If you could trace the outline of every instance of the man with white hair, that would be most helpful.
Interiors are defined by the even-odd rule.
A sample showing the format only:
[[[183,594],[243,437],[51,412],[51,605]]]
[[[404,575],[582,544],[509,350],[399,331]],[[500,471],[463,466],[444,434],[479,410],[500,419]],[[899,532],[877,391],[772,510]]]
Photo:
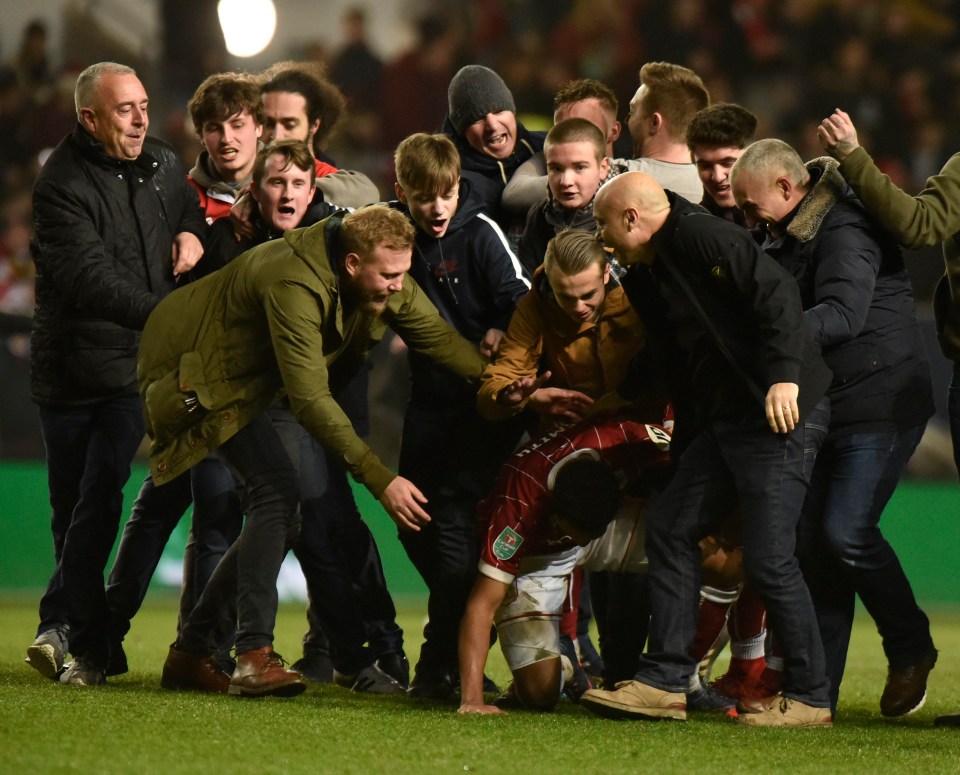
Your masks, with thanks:
[[[134,70],[123,65],[106,62],[90,66],[79,75],[75,92],[78,126],[52,152],[34,186],[35,238],[31,249],[37,269],[36,308],[32,341],[32,398],[39,406],[47,459],[56,568],[41,602],[37,638],[28,650],[27,662],[45,676],[72,685],[102,685],[110,653],[106,635],[109,616],[102,572],[116,537],[122,505],[122,489],[129,476],[131,460],[143,437],[144,427],[136,377],[136,358],[141,329],[154,306],[175,287],[176,278],[193,267],[203,252],[200,240],[205,227],[198,201],[171,146],[148,136],[148,97]],[[74,653],[73,665],[63,672],[66,651]]]

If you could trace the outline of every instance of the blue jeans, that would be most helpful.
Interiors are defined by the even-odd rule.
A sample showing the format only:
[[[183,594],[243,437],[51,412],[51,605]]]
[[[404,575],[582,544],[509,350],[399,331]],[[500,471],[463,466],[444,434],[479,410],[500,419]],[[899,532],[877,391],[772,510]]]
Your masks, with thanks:
[[[299,491],[296,470],[269,418],[263,414],[226,441],[215,453],[227,466],[240,488],[241,502],[246,518],[239,536],[220,561],[183,627],[179,645],[187,650],[202,653],[214,653],[229,636],[235,621],[237,630],[236,647],[237,655],[272,644],[278,601],[276,583],[284,556],[295,541],[299,530]]]
[[[193,502],[193,523],[184,559],[184,578],[180,604],[180,627],[186,619],[220,559],[239,534],[243,517],[235,482],[222,462],[212,455],[169,483],[157,487],[149,476],[144,481],[124,530],[107,584],[107,597],[111,611],[111,637],[114,644],[122,641],[143,601],[164,549],[175,527]]]
[[[648,576],[652,610],[648,653],[642,655],[635,679],[668,691],[686,692],[697,662],[688,655],[697,629],[701,558],[698,541],[719,527],[734,508],[741,514],[745,576],[765,601],[771,626],[784,645],[783,695],[813,706],[825,707],[829,704],[823,652],[812,602],[795,555],[797,526],[808,487],[813,460],[829,424],[829,402],[824,398],[803,424],[789,434],[775,434],[767,426],[715,420],[691,440],[670,483],[647,517]]]
[[[123,502],[122,490],[129,477],[131,462],[145,432],[139,395],[130,394],[88,407],[69,409],[40,408],[40,419],[46,451],[56,568],[40,604],[40,622],[38,634],[67,625],[71,628],[70,647],[75,656],[84,656],[104,666],[109,659],[109,611],[104,588],[103,573],[118,532]]]
[[[826,657],[828,677],[831,681],[831,705],[836,708],[853,622],[855,598],[858,594],[879,629],[888,663],[896,669],[916,663],[933,648],[928,619],[919,607],[896,554],[882,534],[879,525],[882,513],[923,433],[924,424],[906,430],[869,433],[829,434],[819,453],[801,523],[799,552],[803,570],[813,598]]]

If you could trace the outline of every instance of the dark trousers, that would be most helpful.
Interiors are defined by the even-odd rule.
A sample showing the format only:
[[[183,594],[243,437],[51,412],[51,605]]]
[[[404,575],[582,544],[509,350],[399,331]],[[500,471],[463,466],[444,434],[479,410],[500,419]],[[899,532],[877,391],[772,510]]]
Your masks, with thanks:
[[[829,434],[818,455],[801,524],[799,550],[801,564],[812,595],[824,647],[832,708],[836,708],[851,632],[857,594],[876,623],[889,664],[897,669],[916,663],[933,648],[928,618],[919,607],[897,556],[880,531],[881,515],[924,431],[923,425],[905,430],[873,433]]]
[[[212,455],[169,483],[157,487],[150,476],[144,481],[122,535],[116,558],[107,583],[107,598],[111,611],[111,636],[114,643],[120,643],[129,630],[131,621],[141,606],[164,549],[175,527],[193,502],[193,520],[184,560],[184,575],[180,601],[179,631],[221,558],[240,533],[243,517],[236,485],[231,474],[220,460]]]
[[[104,588],[103,573],[118,532],[123,502],[122,490],[129,477],[131,461],[144,435],[144,425],[139,395],[131,394],[92,406],[76,409],[40,408],[40,419],[46,450],[56,568],[40,604],[38,634],[60,627],[70,627],[70,647],[75,656],[86,656],[105,666],[109,658],[109,612]]]
[[[829,404],[825,398],[803,425],[788,434],[776,434],[763,425],[714,420],[692,440],[682,454],[675,475],[647,517],[647,546],[652,612],[648,654],[642,655],[636,679],[665,690],[686,693],[697,662],[688,655],[697,628],[701,557],[698,541],[711,532],[719,530],[726,515],[736,507],[742,515],[745,576],[764,600],[771,626],[784,645],[783,695],[813,706],[826,707],[829,703],[824,657],[812,601],[795,555],[797,528],[815,456],[829,423]]]
[[[400,475],[409,479],[429,498],[425,508],[432,520],[418,532],[400,532],[399,537],[408,556],[428,587],[428,621],[424,629],[424,640],[417,669],[421,673],[458,675],[457,645],[459,625],[476,575],[479,556],[479,542],[476,519],[476,503],[489,492],[499,467],[516,445],[525,428],[526,418],[519,417],[505,423],[488,423],[480,418],[472,404],[449,407],[427,407],[411,403],[405,413],[399,468]]]
[[[264,413],[217,449],[217,456],[225,463],[240,487],[241,504],[246,518],[239,536],[220,561],[183,627],[180,645],[191,651],[213,653],[228,638],[236,621],[236,652],[240,654],[272,644],[278,601],[276,582],[284,556],[296,539],[299,527],[299,491],[296,470],[277,432]]]
[[[960,363],[954,363],[951,381],[948,390],[948,414],[953,450],[955,465],[960,475]]]
[[[293,548],[306,579],[309,597],[308,619],[311,629],[304,641],[304,650],[321,649],[323,635],[329,644],[330,655],[337,672],[350,676],[370,664],[381,654],[402,651],[402,631],[395,622],[396,611],[386,585],[379,553],[372,535],[358,511],[345,469],[301,426],[287,408],[273,407],[268,414],[299,474],[301,497],[301,527],[299,537]]]
[[[617,682],[630,679],[636,672],[647,639],[650,615],[650,600],[647,573],[594,572],[589,574],[594,617],[597,623],[600,651],[604,666],[603,675],[604,686],[614,686]]]

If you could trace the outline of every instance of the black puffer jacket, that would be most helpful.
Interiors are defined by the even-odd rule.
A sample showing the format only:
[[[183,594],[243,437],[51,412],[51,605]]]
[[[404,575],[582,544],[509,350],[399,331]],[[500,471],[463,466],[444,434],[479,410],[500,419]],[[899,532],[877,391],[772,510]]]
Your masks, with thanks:
[[[72,407],[88,405],[124,394],[137,392],[136,359],[140,331],[153,307],[175,287],[171,259],[174,236],[187,231],[203,240],[205,225],[196,194],[186,181],[186,173],[170,145],[148,137],[139,158],[132,162],[108,157],[100,143],[78,124],[75,130],[58,145],[42,169],[34,188],[34,237],[31,250],[36,266],[36,304],[32,342],[32,397],[38,404],[55,407]]]

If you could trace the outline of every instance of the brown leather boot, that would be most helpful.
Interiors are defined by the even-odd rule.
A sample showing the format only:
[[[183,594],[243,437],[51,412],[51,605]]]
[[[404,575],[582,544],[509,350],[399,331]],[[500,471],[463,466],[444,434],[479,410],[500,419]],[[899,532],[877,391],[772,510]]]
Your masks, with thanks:
[[[230,682],[230,676],[223,672],[211,656],[195,654],[179,649],[174,643],[170,649],[162,670],[161,684],[165,689],[192,690],[216,693],[228,693]]]
[[[274,652],[272,646],[266,646],[262,648],[238,654],[236,668],[229,683],[229,695],[256,697],[267,696],[293,697],[300,694],[307,688],[301,674],[295,671],[286,669],[284,659]]]

